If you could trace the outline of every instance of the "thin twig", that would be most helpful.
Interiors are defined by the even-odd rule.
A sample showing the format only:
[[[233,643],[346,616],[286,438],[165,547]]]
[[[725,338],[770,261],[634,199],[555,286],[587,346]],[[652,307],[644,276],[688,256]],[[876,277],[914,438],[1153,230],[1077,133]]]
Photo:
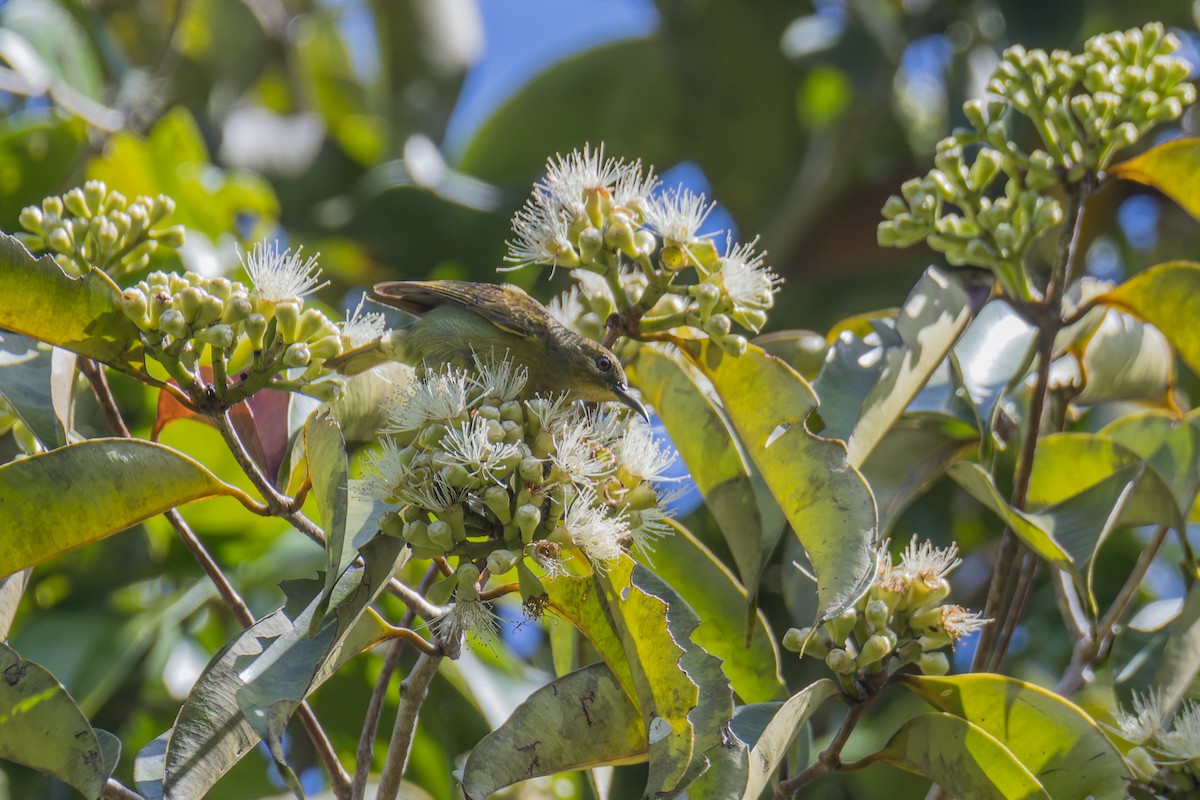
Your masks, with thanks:
[[[403,775],[406,769],[420,710],[432,679],[436,674],[443,656],[422,654],[417,660],[409,674],[401,683],[400,690],[399,707],[377,793],[377,800],[396,800]]]
[[[819,755],[815,761],[802,771],[793,777],[781,782],[777,787],[773,795],[773,800],[782,800],[796,794],[799,790],[827,772],[839,770],[843,765],[840,756],[843,749],[858,721],[878,695],[878,690],[867,695],[865,699],[851,706],[830,743]]]
[[[363,800],[374,753],[374,742],[392,674],[398,665],[406,643],[404,639],[396,639],[391,643],[372,693],[365,716],[356,755],[356,766],[350,800]],[[440,574],[436,566],[431,563],[414,593],[423,597]],[[410,627],[416,619],[416,608],[410,604],[400,622],[402,627]],[[415,591],[405,587],[406,591]]]

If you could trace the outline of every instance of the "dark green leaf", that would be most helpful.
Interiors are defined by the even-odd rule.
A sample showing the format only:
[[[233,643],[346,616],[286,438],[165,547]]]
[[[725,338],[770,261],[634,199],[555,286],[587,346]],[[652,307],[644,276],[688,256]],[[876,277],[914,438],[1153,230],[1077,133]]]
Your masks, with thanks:
[[[54,448],[66,443],[66,431],[56,412],[56,407],[62,407],[61,391],[57,396],[53,389],[53,350],[51,346],[17,334],[0,331],[0,393],[45,448]]]
[[[1182,610],[1169,627],[1167,640],[1159,662],[1153,685],[1162,695],[1164,709],[1175,709],[1187,697],[1191,686],[1200,672],[1200,584],[1193,584],[1186,596]]]
[[[743,800],[756,800],[768,783],[797,734],[825,701],[839,693],[837,685],[829,679],[821,679],[806,687],[781,704],[760,704],[763,714],[750,714],[746,711],[756,706],[742,707],[733,722],[733,732],[751,747],[748,759],[748,783],[742,796]],[[797,764],[796,769],[802,768],[804,764]]]

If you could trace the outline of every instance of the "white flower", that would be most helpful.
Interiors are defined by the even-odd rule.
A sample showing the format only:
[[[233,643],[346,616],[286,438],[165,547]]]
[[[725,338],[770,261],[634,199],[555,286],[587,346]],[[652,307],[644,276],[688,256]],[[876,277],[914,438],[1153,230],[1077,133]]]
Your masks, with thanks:
[[[569,237],[569,217],[565,209],[539,188],[535,188],[533,195],[513,218],[512,229],[516,238],[507,242],[509,254],[503,260],[513,263],[512,267],[501,268],[500,271],[510,271],[531,264],[554,266],[561,264],[573,266],[579,262]]]
[[[707,202],[704,194],[697,194],[685,189],[677,189],[651,197],[645,205],[644,212],[646,225],[668,242],[678,245],[685,245],[695,240],[697,231],[715,206],[715,202]]]
[[[992,620],[982,618],[980,614],[955,605],[947,605],[942,607],[942,613],[940,623],[940,627],[952,640],[956,641],[969,634],[979,630]]]
[[[350,348],[361,347],[381,337],[386,327],[386,319],[383,313],[377,312],[371,312],[363,313],[363,307],[367,296],[365,292],[353,312],[347,312],[346,319],[340,325],[343,338]]]
[[[503,402],[515,399],[520,395],[528,380],[528,369],[523,365],[516,365],[507,350],[501,358],[497,359],[495,351],[491,349],[485,358],[473,351],[472,355],[477,374],[470,379],[487,396],[498,399]]]
[[[491,482],[500,483],[494,472],[500,468],[503,461],[517,451],[518,444],[502,442],[492,442],[488,436],[488,421],[482,417],[476,416],[456,427],[450,427],[439,443],[448,464],[461,464],[471,475],[478,475]]]
[[[1145,745],[1153,740],[1164,728],[1166,712],[1164,706],[1164,698],[1159,690],[1155,689],[1143,694],[1133,693],[1133,712],[1129,713],[1122,709],[1117,709],[1116,720],[1121,736],[1128,741],[1136,745]]]
[[[640,161],[635,161],[625,173],[616,181],[612,192],[614,205],[619,207],[640,210],[645,202],[658,186],[660,182],[654,171],[653,167],[649,167],[646,172],[642,174]]]
[[[578,269],[571,272],[572,277],[578,281],[580,290],[584,297],[604,299],[611,303],[615,303],[612,289],[604,277],[588,270]]]
[[[659,504],[648,508],[637,510],[638,524],[631,525],[629,533],[633,546],[648,557],[655,542],[664,537],[674,535],[675,529],[668,523],[672,518],[672,513],[663,508],[683,491],[671,492],[659,498]]]
[[[774,296],[783,280],[768,267],[764,266],[764,253],[754,253],[757,238],[751,242],[737,246],[732,246],[731,239],[727,239],[727,250],[722,262],[722,268],[713,279],[720,281],[727,295],[738,308],[769,309],[774,303]]]
[[[430,421],[450,421],[461,417],[469,409],[468,390],[471,383],[465,371],[449,369],[431,374],[403,386],[389,396],[387,402],[387,423],[384,432],[404,432],[419,429]]]
[[[615,466],[610,453],[596,442],[594,435],[593,419],[590,414],[577,415],[573,423],[562,425],[558,430],[553,432],[555,451],[550,457],[553,464],[564,473],[569,480],[578,484],[586,484],[594,482],[612,472]]]
[[[362,495],[383,501],[391,500],[395,495],[398,486],[403,485],[407,480],[409,469],[407,465],[402,464],[399,455],[403,448],[393,439],[385,436],[380,439],[380,449],[371,451],[366,454],[363,462],[364,478],[357,486],[357,491]]]
[[[674,452],[654,436],[652,429],[643,420],[629,420],[624,429],[623,434],[615,443],[613,453],[621,469],[633,476],[648,481],[660,481],[665,479],[665,471],[673,464],[675,457]]]
[[[494,638],[499,633],[499,618],[491,609],[490,605],[479,600],[467,600],[459,598],[448,613],[437,619],[433,624],[434,631],[438,638],[451,641],[460,641],[464,634],[470,633],[486,641]]]
[[[583,304],[580,288],[577,286],[573,286],[568,290],[554,297],[546,307],[551,316],[561,324],[573,330],[578,322],[589,310]]]
[[[402,502],[414,505],[424,510],[438,514],[462,503],[467,491],[447,485],[436,472],[418,482],[407,481],[396,488],[396,498]]]
[[[1200,704],[1189,701],[1179,710],[1172,723],[1171,730],[1158,736],[1158,740],[1164,755],[1184,761],[1200,758]]]
[[[575,546],[582,550],[591,561],[601,564],[618,558],[623,552],[621,542],[630,534],[628,523],[620,517],[607,516],[605,507],[597,505],[594,492],[582,488],[566,508],[561,524]]]
[[[938,548],[928,541],[918,543],[916,534],[901,555],[900,569],[904,570],[912,580],[919,580],[931,587],[939,585],[942,580],[962,562],[957,556],[957,545],[953,543],[947,548]]]
[[[593,150],[587,144],[582,151],[576,150],[564,157],[560,154],[547,161],[545,176],[539,185],[575,217],[585,214],[585,198],[587,193],[599,190],[610,191],[628,181],[630,176],[640,174],[640,162],[627,163],[622,159],[604,159],[604,144]]]
[[[329,282],[317,283],[322,271],[317,267],[318,255],[302,260],[302,247],[293,252],[289,249],[280,253],[278,240],[269,246],[264,242],[257,243],[249,255],[245,257],[239,252],[238,256],[254,284],[257,296],[272,302],[301,298],[327,286]]]

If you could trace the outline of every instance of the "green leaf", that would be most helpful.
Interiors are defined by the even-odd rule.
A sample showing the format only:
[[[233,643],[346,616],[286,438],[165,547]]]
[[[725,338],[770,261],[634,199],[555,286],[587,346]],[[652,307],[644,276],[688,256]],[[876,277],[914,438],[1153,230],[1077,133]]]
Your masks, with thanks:
[[[324,608],[339,578],[358,554],[347,536],[349,461],[340,426],[327,414],[315,413],[309,419],[304,429],[306,451],[313,496],[316,500],[326,539],[327,568],[324,588],[321,593],[318,612],[313,618],[314,624],[319,622]]]
[[[976,800],[1050,800],[1050,796],[1031,773],[996,739],[978,726],[952,715],[943,713],[926,713],[908,720],[895,734],[884,749],[867,758],[871,761],[882,761],[926,777],[942,786],[952,796],[967,797]]]
[[[880,536],[886,536],[911,502],[943,475],[947,466],[963,455],[968,446],[977,440],[977,433],[970,427],[948,417],[905,414],[878,444],[864,463],[861,470],[872,490],[879,512]]]
[[[825,336],[810,330],[787,330],[768,333],[754,338],[752,342],[770,354],[782,360],[807,380],[811,381],[817,377],[825,362],[830,346]]]
[[[1113,440],[1146,461],[1170,489],[1180,514],[1187,517],[1196,502],[1200,487],[1200,410],[1194,410],[1181,419],[1172,414],[1154,411],[1124,416],[1102,429],[1101,434]]]
[[[957,281],[935,268],[929,268],[916,285],[894,320],[879,320],[874,324],[882,343],[869,345],[840,337],[834,348],[835,357],[829,360],[813,387],[821,401],[821,414],[827,426],[822,435],[847,441],[848,462],[859,468],[940,365],[970,321],[970,299]]]
[[[629,367],[630,380],[641,390],[646,401],[655,409],[719,526],[743,581],[753,596],[762,564],[763,525],[749,467],[728,422],[715,403],[706,393],[692,367],[651,346],[644,346]]]
[[[1036,333],[1032,326],[1024,320],[1002,299],[986,304],[969,326],[953,349],[952,356],[968,398],[975,410],[980,430],[987,433],[982,438],[985,444],[990,442],[996,413],[1005,394],[1017,385],[1033,364],[1036,350]]]
[[[0,232],[0,297],[6,298],[0,306],[0,327],[92,358],[134,375],[142,375],[139,331],[121,309],[119,289],[106,274],[95,269],[79,278],[70,277],[48,256],[37,258],[16,238]]]
[[[163,780],[165,772],[165,757],[169,738],[172,731],[168,730],[152,740],[139,751],[134,761],[134,779],[137,791],[147,800],[163,800]]]
[[[671,634],[669,614],[673,611],[666,601],[644,590],[635,579],[634,572],[641,567],[627,557],[622,557],[594,576],[630,667],[647,736],[650,767],[645,792],[649,797],[661,791],[669,791],[680,785],[692,761],[697,732],[688,715],[700,702],[700,688],[683,669],[681,662],[686,652],[681,641]]]
[[[109,734],[94,729],[62,685],[43,667],[24,658],[0,641],[0,726],[0,758],[15,762],[60,779],[90,799],[97,797],[116,765],[119,754],[119,743]]]
[[[638,554],[638,559],[668,584],[698,615],[699,625],[691,635],[691,640],[722,660],[722,668],[733,688],[745,703],[756,703],[777,699],[783,691],[776,637],[761,611],[751,618],[757,623],[751,641],[746,645],[745,621],[746,591],[728,570],[686,528],[672,521],[675,534],[655,541],[652,552]]]
[[[1169,197],[1196,218],[1200,220],[1200,139],[1184,137],[1171,140],[1152,147],[1136,157],[1110,167],[1107,174],[1153,187]]]
[[[7,522],[4,547],[0,549],[0,575],[6,575],[43,562],[75,548],[106,537],[171,508],[199,499],[228,494],[235,491],[194,460],[168,447],[137,439],[109,438],[81,442],[0,466],[0,514]]]
[[[1163,693],[1163,709],[1176,709],[1189,694],[1190,688],[1200,672],[1200,584],[1193,584],[1186,596],[1181,612],[1169,626],[1167,639],[1152,686]]]
[[[1176,382],[1176,355],[1166,338],[1157,328],[1127,314],[1107,310],[1098,326],[1094,329],[1083,344],[1082,362],[1073,354],[1069,356],[1080,367],[1083,390],[1073,398],[1071,402],[1087,405],[1118,401],[1145,401],[1167,406]]]
[[[12,623],[18,610],[21,598],[27,586],[31,570],[23,570],[0,580],[0,641],[8,640]]]
[[[741,708],[733,723],[733,732],[751,747],[748,759],[748,781],[741,800],[756,800],[766,787],[798,732],[825,701],[839,693],[837,685],[829,679],[821,679],[806,687],[781,704],[760,704],[762,709],[772,711],[763,724],[762,715],[746,714],[747,707]],[[799,770],[804,765],[796,765]],[[756,720],[761,724],[752,724]]]
[[[67,440],[67,430],[60,418],[69,418],[71,382],[62,387],[63,381],[55,380],[53,349],[48,345],[17,334],[0,331],[0,393],[9,403],[20,418],[32,431],[40,443],[48,449],[64,445]],[[69,377],[74,377],[72,368]],[[67,396],[63,398],[64,388]]]
[[[938,710],[960,717],[989,733],[1011,752],[1024,767],[1038,777],[1048,795],[1056,799],[1091,797],[1097,800],[1122,800],[1129,777],[1122,757],[1093,719],[1080,708],[1064,698],[1030,683],[996,674],[973,674],[948,677],[908,676],[902,679],[903,684]]]
[[[499,789],[525,779],[575,769],[642,761],[647,754],[646,731],[641,715],[606,664],[596,663],[570,673],[537,690],[516,709],[505,723],[480,741],[468,755],[461,778],[462,787],[467,799],[482,800]]]
[[[1200,318],[1200,264],[1188,262],[1170,262],[1155,266],[1136,275],[1099,298],[1100,302],[1120,308],[1154,325],[1166,336],[1193,373],[1200,374],[1200,328],[1194,322]]]
[[[713,383],[724,404],[728,416],[808,554],[816,575],[821,618],[837,614],[866,588],[875,569],[876,513],[870,490],[858,470],[848,462],[843,444],[808,433],[804,422],[818,403],[815,394],[803,379],[783,363],[752,344],[742,356],[731,357],[706,341],[687,343],[687,353]]]
[[[179,800],[203,796],[261,737],[276,743],[285,723],[301,700],[355,654],[381,639],[386,628],[369,607],[409,553],[401,540],[379,536],[363,554],[365,565],[347,570],[335,588],[330,607],[334,608],[310,637],[311,620],[320,602],[319,580],[291,581],[284,585],[289,604],[240,633],[212,658],[182,706],[168,740],[163,783],[165,800]]]
[[[591,577],[559,576],[542,581],[548,600],[548,608],[558,616],[567,621],[585,636],[608,665],[632,702],[640,709],[640,701],[629,662],[625,656],[621,640],[614,627],[596,584]]]

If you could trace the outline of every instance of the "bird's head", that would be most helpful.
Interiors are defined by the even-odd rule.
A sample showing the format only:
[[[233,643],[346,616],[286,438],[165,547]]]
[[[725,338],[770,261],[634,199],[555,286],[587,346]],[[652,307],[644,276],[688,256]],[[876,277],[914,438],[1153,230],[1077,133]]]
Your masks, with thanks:
[[[618,359],[610,350],[599,344],[583,337],[578,337],[567,349],[570,365],[564,365],[563,375],[568,377],[570,394],[576,399],[598,402],[616,400],[628,406],[649,422],[649,416],[645,407],[630,391],[626,375]]]

